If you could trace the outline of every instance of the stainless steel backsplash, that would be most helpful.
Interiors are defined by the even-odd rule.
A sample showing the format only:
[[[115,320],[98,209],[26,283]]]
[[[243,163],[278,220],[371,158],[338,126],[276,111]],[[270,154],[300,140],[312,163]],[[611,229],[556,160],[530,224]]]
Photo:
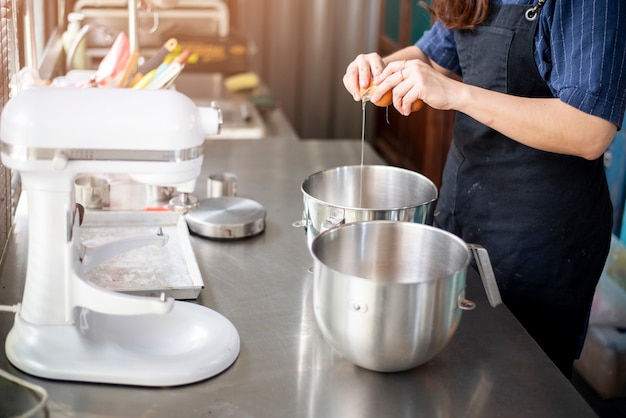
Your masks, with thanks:
[[[317,0],[238,0],[235,32],[246,37],[256,52],[251,58],[251,69],[259,74],[277,99],[281,108],[301,138],[361,138],[361,104],[355,102],[343,87],[342,78],[349,63],[360,53],[376,50],[378,35],[379,0],[343,0],[339,1]]]

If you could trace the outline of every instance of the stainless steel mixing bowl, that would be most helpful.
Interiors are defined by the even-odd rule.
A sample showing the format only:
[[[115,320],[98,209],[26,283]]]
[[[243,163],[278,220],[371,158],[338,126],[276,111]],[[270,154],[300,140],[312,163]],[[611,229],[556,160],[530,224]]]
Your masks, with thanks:
[[[403,221],[432,224],[435,204],[438,197],[438,191],[435,185],[426,177],[416,172],[398,167],[370,165],[343,166],[319,172],[311,175],[302,184],[301,189],[303,194],[304,208],[302,221],[295,222],[294,226],[304,226],[306,230],[307,242],[310,246],[314,238],[322,232],[337,225],[366,220],[386,220]]]
[[[314,260],[314,277],[313,296],[316,321],[326,341],[347,359],[357,365],[371,370],[388,372],[406,370],[426,362],[439,353],[451,339],[460,322],[462,310],[474,308],[474,303],[464,298],[466,269],[471,259],[470,247],[458,237],[435,227],[416,223],[387,221],[367,221],[343,225],[327,230],[314,239],[311,248]],[[471,246],[480,251],[481,274],[493,306],[501,302],[485,250],[481,247]]]

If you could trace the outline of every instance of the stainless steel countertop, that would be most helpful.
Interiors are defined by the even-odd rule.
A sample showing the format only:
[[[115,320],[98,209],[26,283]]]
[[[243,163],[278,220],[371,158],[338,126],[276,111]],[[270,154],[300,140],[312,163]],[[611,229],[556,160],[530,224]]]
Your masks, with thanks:
[[[205,283],[198,302],[220,312],[233,322],[241,337],[241,355],[230,368],[214,378],[187,386],[161,389],[52,381],[25,375],[8,363],[2,350],[0,367],[16,375],[43,386],[49,391],[48,417],[325,417],[508,417],[584,417],[596,416],[583,399],[530,338],[505,307],[490,308],[479,278],[472,272],[468,277],[467,297],[479,305],[474,311],[464,312],[459,328],[448,346],[431,361],[410,371],[385,374],[358,368],[337,355],[323,339],[315,322],[312,305],[312,263],[303,230],[292,226],[293,221],[301,219],[303,206],[300,185],[307,176],[322,169],[360,163],[360,141],[319,140],[299,141],[227,141],[213,140],[206,143],[205,162],[195,195],[205,197],[208,174],[229,171],[239,175],[238,195],[259,201],[267,210],[266,231],[261,235],[242,241],[213,241],[193,236],[192,243]],[[24,214],[19,213],[0,273],[0,305],[20,302],[26,263],[27,227]],[[0,380],[0,413],[24,411],[35,399],[24,390]],[[3,343],[12,323],[12,314],[0,313],[0,333]],[[365,159],[366,164],[382,163],[368,146]]]

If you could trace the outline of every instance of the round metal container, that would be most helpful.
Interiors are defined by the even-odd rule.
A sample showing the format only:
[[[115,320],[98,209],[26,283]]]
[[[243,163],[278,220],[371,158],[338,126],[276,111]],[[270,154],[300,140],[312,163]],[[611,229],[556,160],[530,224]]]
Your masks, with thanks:
[[[220,239],[235,239],[248,237],[256,235],[264,231],[266,213],[264,207],[256,201],[244,198],[231,196],[212,198],[201,200],[197,208],[190,211],[185,216],[189,229],[196,234],[209,238]]]
[[[473,309],[474,303],[464,299],[466,270],[471,258],[471,253],[464,241],[452,234],[431,226],[407,222],[369,221],[343,225],[324,232],[314,240],[311,249],[314,259],[314,279],[313,296],[315,317],[323,336],[330,345],[352,363],[371,370],[387,372],[406,370],[426,362],[439,353],[452,337],[460,321],[462,309]]]
[[[209,198],[213,198],[225,196],[237,196],[237,187],[238,179],[237,174],[231,173],[210,174],[207,180],[207,195]]]
[[[301,185],[304,202],[303,220],[293,225],[306,227],[307,241],[310,246],[315,237],[325,230],[341,224],[370,220],[390,220],[432,224],[435,204],[438,197],[437,187],[426,177],[418,173],[397,167],[369,165],[358,166],[343,166],[319,172],[308,177]]]
[[[80,204],[87,209],[103,209],[110,206],[110,189],[111,185],[109,179],[103,176],[91,175],[79,175],[75,180],[74,184],[75,188],[75,195],[76,203]]]

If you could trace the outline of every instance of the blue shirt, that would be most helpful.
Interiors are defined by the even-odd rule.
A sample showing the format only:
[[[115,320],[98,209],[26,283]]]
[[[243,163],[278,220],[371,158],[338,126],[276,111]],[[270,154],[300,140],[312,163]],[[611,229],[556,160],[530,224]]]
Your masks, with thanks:
[[[547,0],[540,13],[539,29],[535,35],[534,57],[539,71],[556,98],[580,110],[612,122],[621,127],[626,107],[626,3],[622,0]],[[438,21],[415,44],[436,63],[462,76],[456,51],[453,32]],[[534,5],[537,1],[519,0],[492,0],[491,4],[523,4]]]

